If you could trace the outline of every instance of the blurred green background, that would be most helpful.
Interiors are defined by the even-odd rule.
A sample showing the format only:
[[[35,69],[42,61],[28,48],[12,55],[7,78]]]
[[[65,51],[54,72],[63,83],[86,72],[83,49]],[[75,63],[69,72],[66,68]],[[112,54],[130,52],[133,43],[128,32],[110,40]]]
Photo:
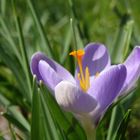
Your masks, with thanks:
[[[99,42],[105,44],[108,48],[110,52],[112,60],[112,64],[122,63],[134,47],[136,45],[140,45],[140,0],[98,0],[100,1],[92,0],[66,0],[68,1],[60,0],[14,0],[16,1],[8,0],[1,0],[0,3],[0,101],[1,119],[0,126],[4,121],[4,125],[8,125],[4,130],[1,127],[0,134],[1,140],[7,135],[14,138],[14,133],[20,139],[29,139],[29,135],[31,120],[31,116],[32,95],[33,91],[32,84],[32,78],[29,66],[32,54],[37,51],[41,51],[61,64],[74,74],[74,66],[72,65],[74,61],[68,55],[71,50],[75,49],[72,26],[75,30],[77,43],[77,48],[83,48],[88,42]],[[121,107],[122,114],[129,108],[133,109],[125,136],[127,140],[140,140],[140,91],[138,87],[128,100]],[[111,111],[110,111],[108,116],[99,127],[99,132],[102,131],[102,139],[106,137]],[[73,23],[70,23],[70,18],[73,18]],[[8,121],[3,120],[4,116]],[[15,126],[18,128],[15,131]]]

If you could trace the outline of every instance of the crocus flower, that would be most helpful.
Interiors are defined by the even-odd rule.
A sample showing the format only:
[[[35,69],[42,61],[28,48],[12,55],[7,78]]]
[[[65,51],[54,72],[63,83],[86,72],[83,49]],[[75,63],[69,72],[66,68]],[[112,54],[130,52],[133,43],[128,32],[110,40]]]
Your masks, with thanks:
[[[37,80],[42,80],[51,92],[60,106],[65,110],[71,112],[78,118],[81,120],[90,120],[89,123],[93,121],[93,124],[99,120],[106,110],[118,96],[121,96],[127,93],[133,88],[140,75],[140,47],[136,46],[132,52],[123,64],[115,65],[111,65],[110,57],[106,47],[102,44],[96,43],[91,43],[86,46],[84,50],[80,50],[71,52],[70,55],[75,57],[77,61],[77,66],[75,74],[75,78],[64,68],[56,62],[46,56],[42,52],[38,52],[33,55],[31,61],[31,70],[33,75],[34,73],[37,77]]]

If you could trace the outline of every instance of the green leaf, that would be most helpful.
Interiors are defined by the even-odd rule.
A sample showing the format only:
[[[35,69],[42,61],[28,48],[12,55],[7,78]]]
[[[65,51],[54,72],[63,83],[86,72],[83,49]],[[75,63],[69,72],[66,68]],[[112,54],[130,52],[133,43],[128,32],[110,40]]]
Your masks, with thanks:
[[[34,6],[32,2],[32,0],[27,0],[27,2],[32,14],[36,25],[42,40],[44,48],[42,49],[45,50],[46,48],[47,54],[48,56],[53,57],[53,53],[50,43],[46,34],[45,35],[45,31],[41,22],[38,15],[37,11]]]
[[[58,140],[60,139],[58,133],[58,131],[57,131],[55,123],[48,109],[48,107],[46,103],[43,98],[42,93],[42,92],[39,87],[38,89],[37,86],[35,83],[35,77],[34,79],[34,87],[33,85],[34,92],[33,96],[32,113],[32,117],[31,134],[31,140],[36,140],[34,139],[43,140],[50,140],[54,139]]]
[[[13,2],[13,6],[15,17],[15,22],[18,34],[19,46],[21,55],[21,59],[22,63],[21,64],[23,68],[26,78],[26,79],[28,90],[29,91],[27,95],[28,95],[28,98],[31,103],[32,94],[31,83],[31,76],[29,70],[30,72],[29,65],[27,55],[27,53],[25,47],[24,39],[21,25],[19,17],[17,15],[16,9],[15,2],[16,1],[12,0]]]
[[[10,123],[11,123],[17,127],[24,132],[29,132],[29,128],[30,127],[26,128],[26,124],[24,124],[21,120],[20,118],[20,120],[13,115],[7,112],[2,114]],[[17,112],[16,114],[18,114]]]
[[[1,136],[0,135],[0,140],[5,140],[5,138]]]
[[[4,16],[5,15],[6,7],[6,2],[8,1],[4,0],[1,0],[0,2],[1,8],[0,6],[1,10],[1,12]]]
[[[3,38],[9,43],[10,47],[7,49],[11,50],[8,52],[14,53],[17,57],[18,58],[20,59],[20,56],[17,48],[13,38],[12,37],[11,33],[7,25],[5,19],[4,21],[4,17],[0,15],[0,25],[2,26],[2,30],[0,30],[0,32]]]
[[[46,102],[43,96],[42,95],[43,93],[40,94],[41,99],[42,107],[43,112],[45,121],[46,123],[45,128],[46,126],[46,135],[48,135],[49,134],[51,139],[53,139],[56,140],[54,139],[58,140],[61,138],[59,137],[57,129],[55,119],[54,121],[53,117],[50,112],[47,104],[46,103]]]
[[[69,5],[71,10],[72,18],[75,22],[73,25],[75,24],[75,27],[73,26],[75,29],[77,34],[76,35],[78,44],[77,48],[79,46],[79,42],[80,44],[81,49],[85,43],[84,43],[86,38],[85,37],[84,33],[80,25],[80,20],[79,22],[80,17],[79,19],[77,12],[76,11],[76,6],[73,0],[69,0]]]
[[[42,138],[43,138],[43,137],[42,133],[45,131],[42,131],[43,127],[41,125],[42,116],[41,111],[41,106],[39,93],[37,92],[38,91],[34,92],[33,96],[32,100],[33,98],[32,105],[32,114],[31,129],[31,140],[33,140],[38,139],[38,140]]]
[[[27,120],[25,119],[16,106],[10,106],[10,102],[3,96],[0,94],[0,102],[7,110],[7,111],[3,113],[3,115],[8,121],[16,126],[20,129],[29,133],[30,131],[30,126]]]
[[[111,56],[112,54],[113,63],[119,63],[124,61],[124,59],[126,56],[128,52],[129,48],[130,41],[131,39],[132,31],[134,23],[134,22],[135,21],[131,20],[127,22],[125,26],[121,26],[117,34],[116,39],[114,42],[113,49],[112,48],[112,52]]]
[[[64,40],[64,47],[62,48],[63,50],[62,49],[63,52],[61,57],[60,58],[60,62],[63,63],[64,63],[65,60],[68,55],[69,51],[68,53],[70,46],[70,45],[72,38],[71,40],[72,36],[72,32],[70,28],[68,28],[68,30],[66,34],[66,38]]]
[[[8,68],[10,68],[14,75],[17,81],[18,87],[20,91],[21,94],[22,92],[22,95],[26,100],[30,102],[29,96],[28,93],[29,95],[28,91],[29,92],[27,87],[27,83],[22,79],[25,79],[25,75],[22,73],[24,73],[23,69],[20,68],[22,67],[19,61],[19,59],[17,59],[17,57],[13,53],[9,51],[9,47],[5,46],[1,44],[0,45],[0,58],[5,64]]]
[[[16,140],[16,133],[14,129],[13,129],[11,124],[9,122],[9,127],[11,134],[11,138],[12,140]]]
[[[124,116],[123,119],[120,124],[114,136],[113,140],[124,140],[125,138],[125,133],[129,122],[131,113],[131,109],[129,109]]]
[[[82,140],[86,140],[86,136],[84,131],[77,120],[70,114],[68,113],[69,114],[62,112],[62,111],[57,103],[53,97],[46,88],[42,85],[41,85],[43,93],[42,95],[44,100],[45,100],[46,103],[51,114],[51,115],[54,119],[65,134],[68,139],[71,140],[79,139]],[[65,115],[66,114],[68,115]]]

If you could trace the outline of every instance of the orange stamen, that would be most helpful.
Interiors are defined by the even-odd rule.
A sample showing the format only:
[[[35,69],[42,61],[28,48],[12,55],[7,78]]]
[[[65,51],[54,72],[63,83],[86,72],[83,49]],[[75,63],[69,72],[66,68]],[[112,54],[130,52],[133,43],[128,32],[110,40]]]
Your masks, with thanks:
[[[83,57],[85,53],[84,50],[77,50],[79,51],[74,51],[68,54],[74,56],[77,60],[79,68],[78,78],[80,83],[81,88],[85,93],[87,91],[90,86],[90,80],[89,82],[90,78],[89,80],[90,75],[88,67],[86,67],[85,71],[83,71],[82,60]]]

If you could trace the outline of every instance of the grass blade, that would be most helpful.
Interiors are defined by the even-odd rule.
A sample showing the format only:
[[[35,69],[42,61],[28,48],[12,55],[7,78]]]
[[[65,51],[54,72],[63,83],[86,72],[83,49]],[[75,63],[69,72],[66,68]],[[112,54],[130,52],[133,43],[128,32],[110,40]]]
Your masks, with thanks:
[[[43,86],[43,89],[41,89],[45,92],[43,94],[43,99],[45,99],[47,105],[52,117],[54,118],[59,126],[65,134],[68,139],[71,140],[79,139],[81,140],[85,140],[86,138],[84,131],[81,127],[79,123],[71,114],[67,114],[67,116],[64,114],[52,96],[47,89]]]
[[[17,16],[15,4],[14,0],[13,1],[13,6],[15,17],[16,28],[17,28],[19,42],[20,50],[22,58],[22,63],[21,63],[24,70],[25,75],[27,80],[26,79],[27,83],[27,84],[29,91],[28,93],[29,97],[28,97],[31,103],[32,94],[31,81],[31,76],[29,70],[30,72],[29,65],[27,55],[25,47],[24,39],[22,30],[20,20],[18,16]]]
[[[124,117],[119,126],[117,130],[113,140],[124,140],[125,138],[125,134],[127,127],[130,117],[131,113],[131,110],[129,109],[124,116]]]
[[[40,20],[36,10],[34,6],[33,5],[32,0],[27,0],[27,2],[30,8],[32,14],[35,22],[40,35],[43,42],[45,48],[43,48],[43,50],[46,49],[47,53],[47,54],[49,57],[53,57],[53,52],[49,41],[47,35],[46,35],[44,30],[43,27],[43,26]]]
[[[134,21],[131,20],[127,22],[124,26],[120,27],[120,28],[117,35],[115,42],[114,46],[113,44],[112,55],[113,63],[119,63],[124,61],[124,59],[126,56],[127,55],[130,42],[131,38],[132,32]]]

